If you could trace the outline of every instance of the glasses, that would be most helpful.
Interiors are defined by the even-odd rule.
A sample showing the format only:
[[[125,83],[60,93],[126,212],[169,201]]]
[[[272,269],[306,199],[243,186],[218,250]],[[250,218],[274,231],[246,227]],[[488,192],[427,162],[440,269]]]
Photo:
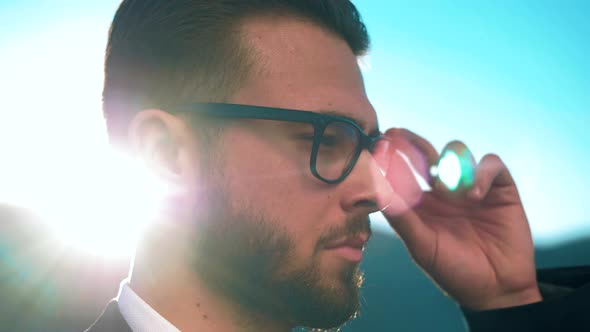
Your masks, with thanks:
[[[317,178],[326,183],[333,184],[343,181],[353,169],[361,153],[365,149],[372,153],[378,142],[385,139],[381,134],[371,136],[364,133],[357,123],[350,119],[340,116],[304,111],[247,105],[219,103],[197,103],[174,108],[176,112],[193,113],[213,117],[239,119],[255,119],[272,120],[312,124],[314,129],[313,142],[310,159],[310,165],[311,173]]]

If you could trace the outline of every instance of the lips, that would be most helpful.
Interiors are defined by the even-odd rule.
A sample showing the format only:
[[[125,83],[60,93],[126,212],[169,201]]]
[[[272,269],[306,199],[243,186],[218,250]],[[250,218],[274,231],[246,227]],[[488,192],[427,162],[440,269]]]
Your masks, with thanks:
[[[368,240],[368,234],[360,234],[352,237],[348,237],[331,242],[327,243],[324,249],[334,249],[338,248],[345,247],[362,250],[365,244]]]
[[[368,234],[360,234],[352,237],[348,237],[331,242],[330,242],[325,246],[326,252],[336,256],[341,259],[355,263],[359,263],[362,259],[363,255],[363,248],[369,238]]]

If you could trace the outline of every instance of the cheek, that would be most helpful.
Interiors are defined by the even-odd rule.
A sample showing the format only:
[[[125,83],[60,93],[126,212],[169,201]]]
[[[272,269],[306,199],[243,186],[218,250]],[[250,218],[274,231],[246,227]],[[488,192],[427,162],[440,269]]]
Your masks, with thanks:
[[[288,144],[273,142],[269,142],[270,138],[266,137],[261,137],[247,130],[236,130],[226,136],[225,161],[223,176],[234,194],[237,201],[246,201],[257,208],[272,209],[283,209],[295,210],[303,198],[313,194],[310,188],[306,188],[305,183],[311,181],[308,166],[308,159],[289,150]]]
[[[231,193],[232,199],[231,205],[233,209],[246,209],[264,216],[268,221],[276,224],[277,229],[288,233],[294,243],[297,257],[308,257],[313,254],[318,239],[326,225],[322,225],[326,218],[330,199],[321,182],[313,177],[309,171],[308,158],[301,160],[286,152],[285,147],[241,134],[238,140],[237,135],[228,137],[229,143],[225,161],[224,179]]]

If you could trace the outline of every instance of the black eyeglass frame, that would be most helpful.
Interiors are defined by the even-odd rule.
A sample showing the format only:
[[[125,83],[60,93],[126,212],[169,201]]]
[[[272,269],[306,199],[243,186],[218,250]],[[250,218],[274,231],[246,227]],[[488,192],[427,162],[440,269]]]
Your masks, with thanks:
[[[194,103],[173,108],[174,112],[189,113],[194,113],[214,117],[238,119],[257,119],[307,123],[312,124],[314,128],[313,142],[310,160],[310,170],[315,177],[328,184],[334,184],[342,182],[350,173],[356,164],[360,155],[365,148],[371,153],[379,140],[386,139],[383,135],[372,136],[365,134],[360,126],[354,121],[348,118],[335,115],[314,112],[289,109],[238,104],[220,103]],[[352,160],[342,174],[336,179],[327,179],[321,176],[317,170],[316,165],[317,158],[322,136],[326,127],[333,122],[342,122],[350,125],[358,131],[360,141],[353,156]]]

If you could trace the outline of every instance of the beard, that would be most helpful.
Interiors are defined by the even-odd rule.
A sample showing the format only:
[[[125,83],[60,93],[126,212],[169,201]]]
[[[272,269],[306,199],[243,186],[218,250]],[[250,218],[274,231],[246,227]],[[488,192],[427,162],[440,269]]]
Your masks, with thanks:
[[[227,189],[218,187],[208,201],[209,216],[200,221],[193,246],[192,266],[196,275],[208,289],[237,305],[236,309],[250,318],[264,317],[279,321],[287,322],[293,326],[303,326],[317,328],[330,328],[339,326],[356,316],[359,306],[360,288],[364,279],[357,264],[349,264],[328,276],[322,271],[319,256],[322,244],[344,236],[357,234],[362,231],[370,233],[368,216],[362,219],[348,220],[345,226],[328,229],[319,239],[313,255],[296,266],[294,262],[302,262],[295,255],[296,242],[286,230],[279,227],[280,223],[257,212],[253,209],[237,211],[232,211],[229,202],[233,202]]]

